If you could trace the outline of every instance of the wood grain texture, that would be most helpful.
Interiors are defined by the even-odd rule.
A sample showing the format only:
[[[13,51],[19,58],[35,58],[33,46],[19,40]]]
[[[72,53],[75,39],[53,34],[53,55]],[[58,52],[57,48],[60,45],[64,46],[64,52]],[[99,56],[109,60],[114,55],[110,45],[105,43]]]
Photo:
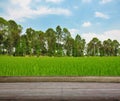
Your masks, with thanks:
[[[89,76],[83,77],[85,76],[81,77],[83,76],[79,77],[77,76],[75,77],[68,77],[70,76],[66,77],[68,76],[62,77],[29,77],[25,76],[25,77],[22,76],[18,77],[20,76],[17,77],[13,76],[15,77],[10,76],[12,77],[7,76],[9,77],[5,76],[1,76],[0,78],[0,82],[100,82],[104,83],[102,82],[107,83],[111,83],[109,82],[116,83],[120,83],[120,77],[104,77],[100,76],[102,77],[96,76]]]
[[[120,101],[120,83],[89,83],[71,82],[34,82],[28,83],[28,82],[26,83],[0,83],[0,101],[34,101],[32,100],[41,101],[61,101]]]

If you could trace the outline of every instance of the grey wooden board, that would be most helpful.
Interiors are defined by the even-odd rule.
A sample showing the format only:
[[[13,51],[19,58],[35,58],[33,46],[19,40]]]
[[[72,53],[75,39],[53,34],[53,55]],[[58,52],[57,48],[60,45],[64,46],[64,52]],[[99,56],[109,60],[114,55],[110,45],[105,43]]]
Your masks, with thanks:
[[[63,101],[68,101],[83,100],[87,101],[88,100],[92,101],[96,100],[97,101],[120,101],[120,83],[91,83],[73,82],[34,82],[28,83],[28,82],[26,83],[0,83],[0,101],[14,100],[18,101],[31,100],[45,100],[52,101],[50,100],[58,101],[56,100]]]

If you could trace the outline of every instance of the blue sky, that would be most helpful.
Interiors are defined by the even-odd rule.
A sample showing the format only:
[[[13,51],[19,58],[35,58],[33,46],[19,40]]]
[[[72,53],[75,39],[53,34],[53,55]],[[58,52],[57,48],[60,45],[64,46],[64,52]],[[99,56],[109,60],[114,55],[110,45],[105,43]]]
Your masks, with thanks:
[[[19,25],[20,23],[23,27],[23,33],[25,32],[26,28],[32,27],[33,29],[38,30],[42,30],[44,31],[51,27],[55,29],[57,25],[59,25],[63,28],[64,27],[68,28],[74,38],[76,34],[80,34],[88,42],[94,37],[98,37],[101,41],[110,38],[113,40],[116,39],[120,42],[120,0],[0,0],[0,15],[8,20],[11,19],[15,20]]]

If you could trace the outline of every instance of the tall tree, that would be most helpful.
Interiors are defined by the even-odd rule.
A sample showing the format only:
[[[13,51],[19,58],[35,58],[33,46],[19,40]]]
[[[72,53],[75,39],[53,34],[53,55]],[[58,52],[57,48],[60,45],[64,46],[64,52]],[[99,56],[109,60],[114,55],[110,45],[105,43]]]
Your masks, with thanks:
[[[63,28],[63,32],[64,38],[63,36],[64,40],[64,51],[66,51],[66,53],[64,53],[68,56],[71,56],[73,52],[73,43],[74,41],[72,37],[71,38],[71,34],[67,28]]]
[[[28,55],[32,55],[33,53],[33,38],[35,31],[35,30],[31,28],[27,28],[26,30],[27,40],[27,53]]]
[[[97,38],[96,37],[94,38],[88,43],[87,48],[87,54],[91,56],[96,56],[100,55],[100,53],[101,41]]]
[[[8,29],[8,23],[4,18],[0,17],[0,54],[4,53],[5,44],[4,46],[4,44],[7,39]]]
[[[104,51],[104,56],[111,56],[112,54],[112,40],[110,39],[106,40],[105,39],[103,43]]]
[[[20,41],[16,50],[16,54],[17,53],[16,55],[20,56],[24,56],[27,55],[27,37],[24,33],[22,36],[21,34]]]
[[[36,48],[38,57],[40,55],[45,55],[46,54],[45,41],[45,33],[42,31],[36,31],[36,34],[38,34],[38,39],[36,43]]]
[[[120,45],[118,41],[117,40],[113,40],[112,44],[113,50],[113,55],[116,56],[118,55],[119,47]]]
[[[19,25],[17,25],[17,23],[15,21],[11,20],[8,21],[9,25],[9,30],[8,34],[9,32],[8,37],[8,51],[10,55],[11,55],[15,54],[17,46],[20,40],[20,35],[22,31],[22,27]]]
[[[56,35],[57,39],[56,42],[57,40],[56,44],[57,54],[60,56],[62,56],[62,43],[63,39],[62,41],[63,36],[63,32],[61,27],[58,25],[56,28]]]
[[[75,38],[74,45],[74,56],[77,56],[75,57],[79,56],[83,56],[84,54],[85,44],[85,40],[83,38],[82,40],[79,34],[77,34]]]
[[[48,54],[49,56],[53,56],[55,54],[56,46],[56,33],[52,28],[48,28],[50,29],[47,29],[45,33],[46,35],[46,43],[47,41],[46,46],[47,44],[46,48],[48,49]]]

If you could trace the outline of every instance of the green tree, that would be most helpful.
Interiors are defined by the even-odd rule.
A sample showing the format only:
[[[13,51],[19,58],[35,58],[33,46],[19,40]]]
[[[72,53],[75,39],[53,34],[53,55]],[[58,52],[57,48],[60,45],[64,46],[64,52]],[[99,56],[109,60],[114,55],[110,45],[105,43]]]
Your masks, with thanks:
[[[4,43],[5,43],[7,39],[8,29],[8,23],[4,18],[0,17],[0,54],[4,54],[4,51],[6,47],[5,47]]]
[[[112,54],[112,40],[110,39],[106,40],[104,40],[103,44],[104,52],[104,56],[111,56]]]
[[[20,41],[20,35],[22,31],[22,27],[20,25],[16,25],[18,24],[14,21],[12,20],[9,20],[8,23],[9,27],[8,25],[9,29],[8,31],[8,35],[7,39],[8,37],[7,42],[8,42],[7,49],[9,54],[12,55],[14,54],[15,55],[16,50],[17,46]]]
[[[78,57],[79,56],[83,56],[84,55],[85,43],[86,43],[84,39],[81,39],[80,35],[77,34],[75,38],[74,45],[74,56]]]
[[[27,53],[27,37],[24,33],[22,36],[21,34],[20,41],[16,50],[17,55],[20,56],[25,56]]]
[[[71,56],[73,52],[73,48],[74,40],[71,36],[71,34],[67,28],[63,28],[63,33],[64,43],[64,47],[63,51],[66,51],[64,52],[67,56]]]
[[[106,40],[103,42],[104,51],[104,55],[107,56],[117,56],[119,48],[119,42],[117,40],[113,40],[113,41],[110,39]]]
[[[63,37],[63,33],[62,28],[58,25],[56,28],[56,35],[57,39],[56,42],[57,40],[56,45],[57,55],[62,56],[62,45]]]
[[[49,56],[51,56],[55,55],[56,45],[56,33],[52,28],[48,28],[50,29],[47,29],[45,33],[46,39],[46,46],[48,53]]]
[[[33,53],[33,37],[35,32],[36,31],[31,28],[27,28],[26,30],[27,40],[27,55],[32,55]]]
[[[117,40],[113,40],[112,45],[113,51],[113,55],[116,56],[118,55],[119,47],[120,45],[118,41]]]
[[[46,54],[45,43],[45,33],[42,31],[36,31],[37,37],[36,35],[37,39],[35,43],[36,43],[36,50],[37,56],[41,55],[45,55]]]
[[[87,48],[87,54],[91,56],[96,56],[100,55],[100,53],[101,41],[97,38],[96,37],[94,38],[88,43]]]

